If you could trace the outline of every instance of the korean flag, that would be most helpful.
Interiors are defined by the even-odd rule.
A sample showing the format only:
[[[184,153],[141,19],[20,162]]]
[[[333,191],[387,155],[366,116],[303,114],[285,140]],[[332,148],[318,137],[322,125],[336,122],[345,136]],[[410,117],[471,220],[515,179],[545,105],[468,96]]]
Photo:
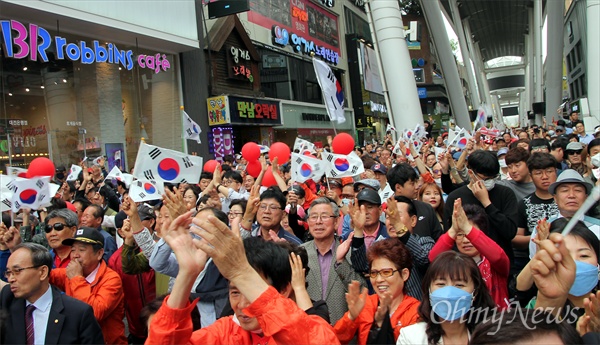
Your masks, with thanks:
[[[188,155],[184,153],[146,144],[142,142],[139,149],[135,164],[133,176],[139,179],[153,180],[163,183],[179,183],[186,182],[191,184],[195,184],[199,182],[202,169],[202,158],[197,156]]]
[[[322,175],[325,174],[326,166],[322,160],[308,156],[296,153],[292,153],[291,167],[292,179],[294,181],[302,183],[310,179],[316,182],[319,181]]]
[[[133,201],[138,202],[153,200],[157,200],[161,199],[164,192],[163,183],[158,181],[143,179],[139,179],[132,182],[129,192],[129,194]]]
[[[16,212],[20,209],[27,208],[35,210],[48,203],[53,196],[50,187],[50,177],[45,176],[37,178],[29,179],[16,180],[13,182],[16,189],[12,197],[12,211]]]
[[[351,177],[360,174],[364,172],[364,166],[362,160],[357,156],[355,152],[351,152],[349,155],[334,154],[324,151],[322,154],[322,159],[327,165],[326,172],[326,176],[334,178],[345,177]]]

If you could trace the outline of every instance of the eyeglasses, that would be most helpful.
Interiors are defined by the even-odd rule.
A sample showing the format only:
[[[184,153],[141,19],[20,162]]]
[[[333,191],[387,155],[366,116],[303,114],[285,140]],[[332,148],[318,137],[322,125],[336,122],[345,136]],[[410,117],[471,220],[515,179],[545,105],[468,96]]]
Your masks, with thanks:
[[[229,212],[228,215],[229,218],[234,218],[238,216],[245,214],[241,212]]]
[[[456,234],[456,239],[461,239],[465,237],[465,233],[461,232]]]
[[[583,150],[568,150],[566,151],[567,155],[575,155],[573,154],[581,155],[582,151]]]
[[[66,224],[60,223],[56,223],[52,225],[47,224],[44,230],[45,230],[46,233],[50,233],[53,229],[58,231],[62,231],[66,226]]]
[[[266,210],[277,211],[282,209],[281,207],[274,205],[260,204],[259,209],[264,211]]]
[[[540,177],[545,174],[547,176],[551,175],[556,174],[556,169],[554,168],[548,168],[544,170],[540,169],[532,171],[531,175],[536,177]]]
[[[17,276],[23,271],[29,269],[36,269],[42,266],[37,265],[39,266],[33,266],[21,268],[16,268],[13,270],[9,270],[7,269],[4,274],[4,276],[8,279],[13,275]]]
[[[376,279],[378,275],[381,275],[381,277],[386,278],[391,277],[394,273],[398,271],[397,269],[387,268],[380,270],[372,270],[369,272],[369,276],[373,279]]]
[[[441,169],[434,169],[433,172],[434,174],[438,174],[441,173]]]
[[[317,215],[313,214],[308,217],[308,220],[311,222],[315,222],[319,220],[319,219],[324,222],[325,222],[333,218],[336,218],[336,216],[323,214],[321,215]]]

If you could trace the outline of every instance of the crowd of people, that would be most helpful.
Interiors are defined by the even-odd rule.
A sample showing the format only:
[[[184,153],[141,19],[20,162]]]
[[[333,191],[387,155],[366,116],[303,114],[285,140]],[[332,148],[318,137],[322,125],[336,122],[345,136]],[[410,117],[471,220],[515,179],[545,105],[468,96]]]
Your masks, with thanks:
[[[102,158],[91,167],[83,166],[77,181],[65,181],[64,171],[57,171],[53,181],[62,185],[51,206],[42,209],[3,213],[0,228],[0,343],[5,344],[350,344],[492,344],[527,341],[533,343],[600,344],[599,240],[600,236],[600,207],[597,203],[580,218],[567,236],[560,233],[600,182],[600,130],[587,135],[583,123],[573,118],[569,128],[563,123],[507,131],[495,137],[475,132],[465,147],[448,146],[447,133],[424,139],[420,148],[391,138],[355,147],[365,169],[361,175],[294,182],[291,162],[269,161],[267,151],[260,159],[262,169],[256,178],[247,172],[243,155],[228,156],[212,171],[204,171],[198,183],[165,184],[162,200],[135,203],[129,195],[127,182],[109,180]],[[277,184],[263,187],[263,178],[269,169]]]

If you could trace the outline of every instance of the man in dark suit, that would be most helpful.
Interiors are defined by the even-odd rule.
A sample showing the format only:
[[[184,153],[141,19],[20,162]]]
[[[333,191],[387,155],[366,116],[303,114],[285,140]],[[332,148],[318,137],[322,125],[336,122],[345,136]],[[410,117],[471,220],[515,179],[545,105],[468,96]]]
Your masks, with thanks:
[[[9,259],[5,275],[8,280],[8,286],[4,286],[0,294],[0,309],[8,314],[0,331],[0,344],[105,344],[101,329],[94,316],[92,308],[87,304],[61,293],[59,289],[49,284],[49,277],[53,262],[50,252],[42,246],[34,243],[22,243],[15,247]]]

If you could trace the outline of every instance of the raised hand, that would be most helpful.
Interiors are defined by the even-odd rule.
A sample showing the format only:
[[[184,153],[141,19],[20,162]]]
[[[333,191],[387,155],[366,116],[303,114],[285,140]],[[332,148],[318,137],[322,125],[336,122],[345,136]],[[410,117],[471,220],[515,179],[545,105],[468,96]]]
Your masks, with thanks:
[[[542,241],[547,239],[549,235],[550,228],[550,224],[547,222],[546,218],[539,220],[538,223],[537,228],[536,226],[537,233],[536,237],[538,241]]]
[[[379,301],[379,305],[377,308],[374,318],[374,320],[377,324],[379,328],[381,328],[386,314],[389,313],[389,309],[391,305],[393,298],[393,294],[389,291],[387,291],[382,294],[384,296],[381,296]]]
[[[192,223],[192,215],[193,211],[189,211],[179,216],[171,222],[166,233],[163,233],[163,238],[171,248],[175,254],[179,264],[180,272],[184,271],[190,275],[196,277],[205,267],[208,257],[206,253],[198,249],[200,240],[193,238],[190,232],[194,232],[189,228]]]
[[[352,281],[348,286],[348,291],[345,295],[348,307],[349,315],[350,319],[353,321],[357,318],[363,309],[365,305],[368,291],[367,288],[363,287],[361,292],[361,287],[359,281]]]
[[[452,226],[457,228],[455,230],[462,230],[467,236],[471,232],[472,226],[471,226],[462,206],[462,200],[459,198],[454,201],[454,208],[452,216]]]
[[[354,236],[354,232],[351,232],[348,238],[344,241],[337,247],[336,254],[336,262],[339,263],[343,262],[349,250],[351,245],[352,239]]]
[[[187,212],[187,210],[181,191],[178,190],[174,192],[166,188],[162,199],[164,204],[168,209],[172,220]]]
[[[287,241],[283,238],[280,238],[275,231],[271,230],[269,230],[269,237],[271,241],[278,242],[285,242]]]
[[[230,281],[245,274],[250,267],[246,257],[243,242],[240,234],[233,231],[225,224],[212,215],[210,215],[206,218],[195,218],[191,221],[195,226],[190,230],[201,237],[202,241],[193,240],[199,249],[201,249],[212,258],[214,262],[223,276]]]
[[[123,222],[123,227],[119,230],[118,230],[120,234],[123,238],[124,239],[124,243],[128,245],[129,246],[134,246],[135,242],[134,238],[133,237],[133,233],[131,224],[131,220],[127,219],[126,218]]]
[[[580,335],[582,336],[587,333],[594,332],[600,332],[600,290],[595,293],[591,293],[588,297],[584,299],[584,304],[585,314],[581,317],[579,319],[577,323],[577,329]]]
[[[404,235],[408,231],[409,231],[405,224],[401,220],[400,215],[397,209],[397,202],[393,196],[387,199],[387,207],[385,211],[387,217],[391,225],[395,231],[388,231],[390,237],[400,237]]]
[[[291,285],[293,290],[296,303],[301,309],[306,310],[314,306],[306,289],[305,273],[305,269],[303,267],[302,261],[300,256],[294,253],[290,253],[290,263],[292,270],[292,274]]]
[[[303,267],[302,261],[300,256],[294,253],[290,253],[289,261],[292,269],[292,274],[291,285],[294,290],[295,291],[307,288],[306,287],[305,270]]]
[[[534,281],[538,289],[538,294],[540,294],[548,299],[566,298],[575,278],[576,265],[567,248],[561,235],[557,233],[552,233],[548,239],[541,241],[534,239],[534,242],[539,245],[540,250],[538,250],[530,262],[530,266]]]
[[[483,182],[478,179],[472,171],[469,171],[470,182],[469,186],[473,194],[483,206],[484,208],[488,206],[491,202],[489,197],[489,193],[486,188]]]
[[[351,220],[351,224],[356,236],[363,236],[364,227],[366,222],[366,209],[364,205],[360,206],[358,204],[358,200],[355,198],[353,203],[349,204],[349,213]]]

